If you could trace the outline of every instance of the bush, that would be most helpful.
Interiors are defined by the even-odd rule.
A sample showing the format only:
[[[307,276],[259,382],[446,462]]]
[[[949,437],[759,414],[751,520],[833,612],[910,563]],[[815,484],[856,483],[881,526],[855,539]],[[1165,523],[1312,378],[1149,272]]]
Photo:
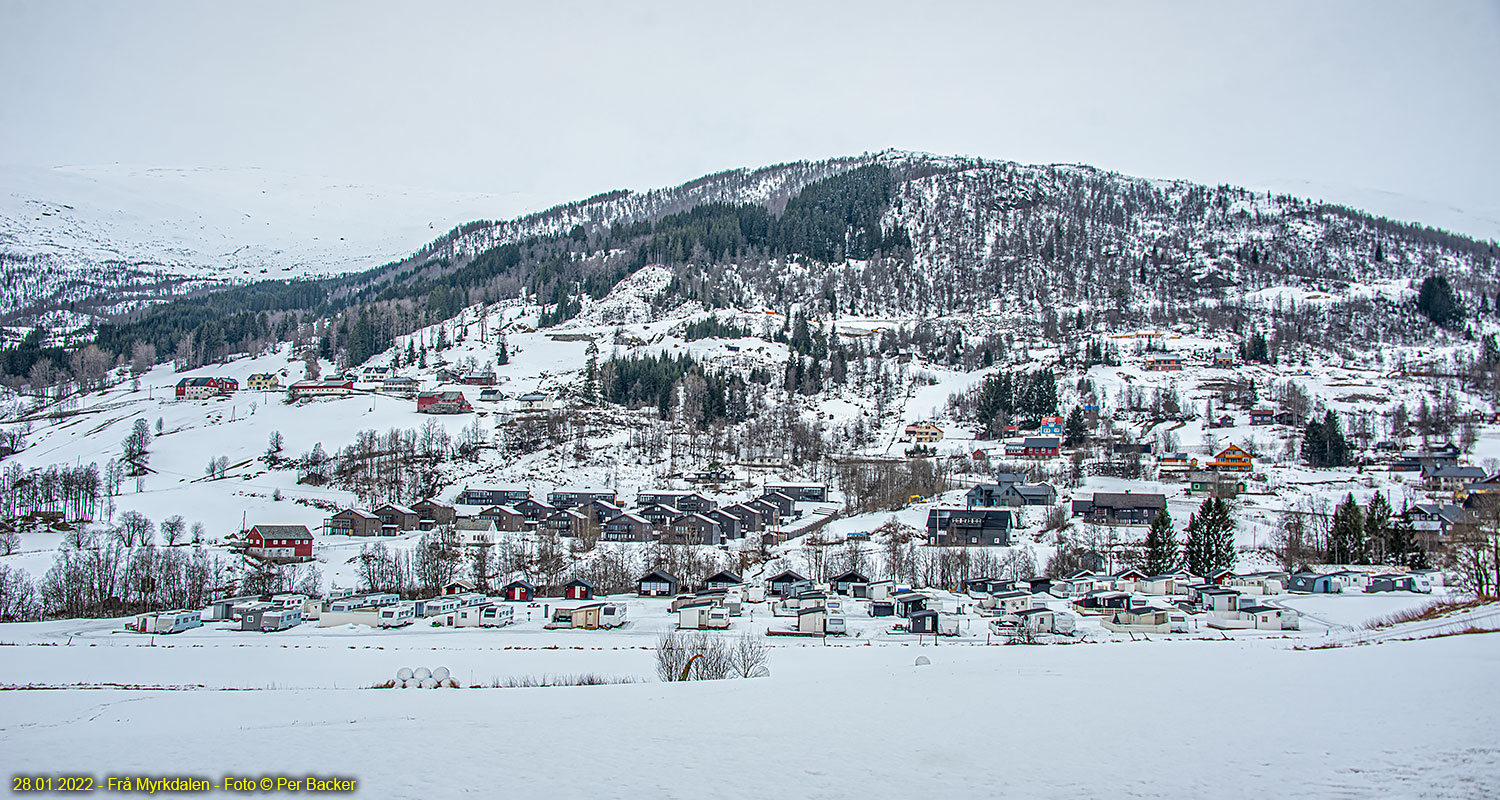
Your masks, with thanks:
[[[736,677],[750,677],[768,662],[769,651],[763,634],[745,632],[732,641],[728,637],[703,631],[686,632],[672,630],[662,634],[657,644],[657,673],[661,681],[699,680],[715,680]]]

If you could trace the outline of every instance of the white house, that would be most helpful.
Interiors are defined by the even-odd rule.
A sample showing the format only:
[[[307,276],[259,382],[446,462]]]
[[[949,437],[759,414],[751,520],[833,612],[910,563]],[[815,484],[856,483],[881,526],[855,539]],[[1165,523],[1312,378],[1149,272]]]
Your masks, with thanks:
[[[541,392],[532,392],[517,396],[517,409],[521,412],[532,413],[549,411],[554,407],[553,399],[549,394]]]

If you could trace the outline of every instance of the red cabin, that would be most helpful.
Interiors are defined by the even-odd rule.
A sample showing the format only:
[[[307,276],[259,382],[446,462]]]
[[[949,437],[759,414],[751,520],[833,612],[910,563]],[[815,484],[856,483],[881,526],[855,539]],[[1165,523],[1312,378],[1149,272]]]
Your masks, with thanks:
[[[575,600],[590,600],[594,598],[594,587],[587,581],[579,579],[568,583],[564,588],[564,595],[566,599]]]
[[[529,602],[533,599],[535,592],[535,587],[527,581],[521,580],[510,582],[503,590],[503,595],[506,601],[521,602]]]

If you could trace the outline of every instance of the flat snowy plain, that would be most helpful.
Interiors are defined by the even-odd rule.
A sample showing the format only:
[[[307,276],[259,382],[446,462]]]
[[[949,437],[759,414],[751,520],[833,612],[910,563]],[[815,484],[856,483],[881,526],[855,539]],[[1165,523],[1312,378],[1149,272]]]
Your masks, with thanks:
[[[1500,745],[1493,732],[1500,633],[1317,649],[1357,637],[1362,620],[1428,602],[1426,596],[1281,597],[1280,602],[1312,611],[1300,633],[1208,632],[1135,640],[1107,635],[1086,618],[1084,643],[1033,647],[989,645],[980,618],[968,617],[963,635],[937,643],[889,632],[889,622],[850,612],[850,637],[823,640],[773,639],[770,678],[671,684],[656,681],[652,646],[673,620],[663,601],[627,599],[631,623],[615,631],[543,631],[541,607],[529,609],[532,619],[501,630],[435,629],[424,622],[398,631],[312,625],[273,635],[206,627],[167,638],[127,634],[116,619],[0,626],[3,684],[65,687],[0,691],[0,749],[14,774],[352,776],[366,797],[534,796],[611,798],[940,796],[945,797],[1241,797],[1296,793],[1317,797],[1494,797],[1500,794]],[[486,686],[495,678],[590,673],[639,679],[635,684],[560,688],[368,689],[404,666],[441,666],[463,684]],[[760,630],[787,624],[761,606],[734,621],[734,630]]]

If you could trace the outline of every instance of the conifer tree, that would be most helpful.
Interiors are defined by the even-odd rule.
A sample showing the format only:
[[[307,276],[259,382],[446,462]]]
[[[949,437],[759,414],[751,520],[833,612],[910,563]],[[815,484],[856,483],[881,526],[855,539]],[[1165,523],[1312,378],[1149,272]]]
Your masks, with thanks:
[[[1233,567],[1235,561],[1234,538],[1234,524],[1227,502],[1219,498],[1211,497],[1205,499],[1198,512],[1190,517],[1185,552],[1188,572],[1205,577],[1218,569]]]
[[[596,342],[591,339],[586,350],[586,363],[580,395],[580,399],[583,404],[589,406],[597,404],[599,396],[598,361],[599,349]]]
[[[1396,518],[1387,530],[1384,545],[1384,556],[1386,563],[1416,569],[1425,568],[1427,563],[1426,554],[1416,541],[1415,532],[1410,522],[1404,518]]]
[[[1081,407],[1075,406],[1070,413],[1065,424],[1065,445],[1072,447],[1079,446],[1086,441],[1087,431]]]
[[[1149,575],[1159,575],[1177,570],[1182,558],[1179,545],[1168,510],[1164,507],[1152,520],[1146,537],[1143,570]]]
[[[1456,297],[1446,276],[1438,274],[1427,277],[1422,283],[1417,300],[1417,309],[1436,325],[1443,327],[1452,327],[1462,318],[1464,311]]]
[[[1364,557],[1364,532],[1363,515],[1351,492],[1335,511],[1329,534],[1326,556],[1329,563],[1340,564],[1360,563]]]
[[[1385,563],[1392,557],[1387,546],[1391,543],[1392,523],[1392,509],[1384,494],[1377,492],[1372,498],[1364,514],[1363,525],[1363,541],[1365,545],[1365,562],[1374,563]]]
[[[509,363],[510,359],[508,348],[508,344],[505,336],[502,332],[498,337],[496,352],[496,365],[505,365]]]

